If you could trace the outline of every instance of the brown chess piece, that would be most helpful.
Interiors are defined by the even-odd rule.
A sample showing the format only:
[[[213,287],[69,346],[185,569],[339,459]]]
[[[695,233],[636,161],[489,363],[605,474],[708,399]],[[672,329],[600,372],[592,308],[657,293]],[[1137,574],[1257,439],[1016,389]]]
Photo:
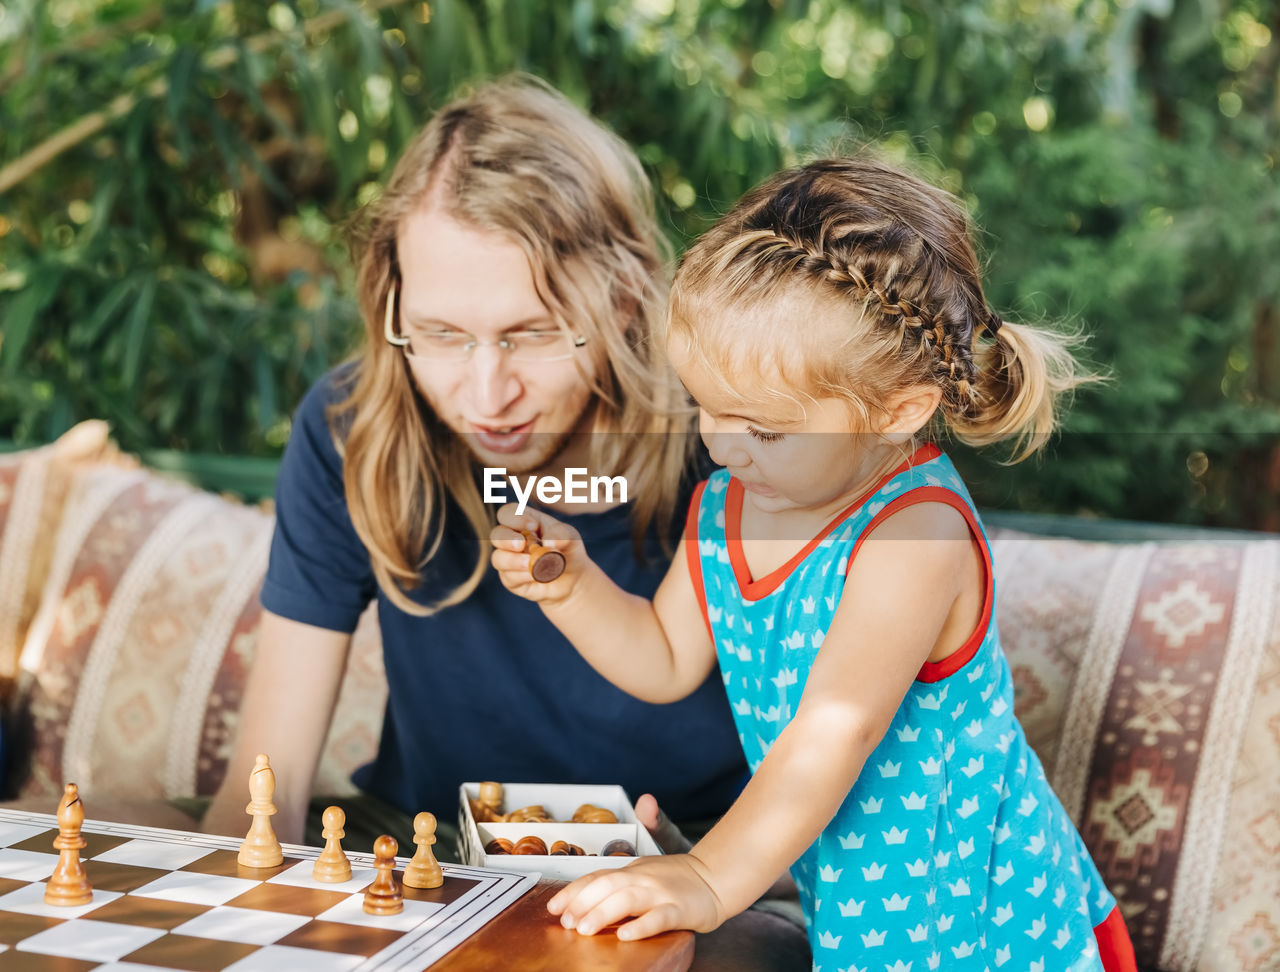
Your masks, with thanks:
[[[345,814],[343,810],[335,805],[326,809],[322,816],[323,829],[322,834],[326,841],[325,848],[314,862],[312,876],[314,880],[326,883],[340,883],[351,879],[352,871],[350,863],[341,846],[340,840],[344,837]]]
[[[437,840],[436,833],[437,822],[435,816],[429,812],[420,812],[414,819],[414,843],[418,846],[414,856],[403,872],[403,884],[408,887],[427,889],[440,887],[444,880],[443,871],[435,857],[431,847]]]
[[[548,583],[558,578],[564,571],[566,564],[565,555],[559,551],[543,546],[536,535],[530,531],[521,529],[521,533],[525,537],[526,550],[530,558],[529,571],[533,579],[541,583]]]
[[[519,839],[515,844],[512,851],[513,855],[532,855],[547,856],[548,850],[545,841],[536,835],[527,835]]]
[[[506,815],[505,821],[512,823],[548,823],[552,821],[550,815],[542,805],[531,805],[514,810]]]
[[[85,814],[76,783],[67,783],[57,809],[57,819],[59,826],[59,835],[53,842],[53,847],[59,851],[59,860],[46,884],[44,900],[47,904],[63,906],[79,906],[92,902],[92,890],[79,856],[79,850],[87,844],[81,832]]]
[[[398,845],[395,839],[388,835],[381,835],[376,840],[373,847],[377,875],[365,892],[363,907],[365,913],[378,916],[386,916],[403,912],[403,894],[393,875]]]
[[[478,823],[495,822],[503,822],[506,818],[501,812],[504,796],[503,788],[501,783],[489,781],[479,783],[478,798],[471,801],[473,816]]]
[[[572,822],[577,823],[618,823],[616,815],[610,810],[589,804],[583,804],[573,813]]]
[[[278,866],[283,862],[282,849],[271,827],[269,817],[278,811],[272,801],[276,784],[275,777],[266,755],[258,754],[249,781],[251,800],[245,812],[253,816],[253,822],[239,850],[238,863],[246,867],[263,868]]]

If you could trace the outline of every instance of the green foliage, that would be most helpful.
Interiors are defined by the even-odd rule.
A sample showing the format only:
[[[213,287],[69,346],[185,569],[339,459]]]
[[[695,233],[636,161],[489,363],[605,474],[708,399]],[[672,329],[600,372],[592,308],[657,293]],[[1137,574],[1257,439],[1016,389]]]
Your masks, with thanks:
[[[1196,0],[994,0],[948,4],[919,0],[770,0],[576,0],[537,4],[507,0],[284,0],[266,5],[242,0],[18,0],[0,8],[0,369],[0,438],[42,442],[89,415],[109,419],[124,447],[277,455],[301,391],[349,349],[358,334],[342,225],[374,193],[408,138],[461,82],[518,68],[546,77],[633,143],[652,174],[671,239],[683,246],[746,189],[785,163],[870,140],[914,163],[970,203],[983,234],[989,300],[1006,318],[1065,326],[1089,335],[1088,358],[1110,381],[1081,391],[1047,458],[1010,468],[958,449],[979,501],[1028,509],[1280,528],[1280,344],[1277,140],[1280,9],[1274,0],[1249,0],[1221,10]],[[29,155],[74,124],[61,153]]]

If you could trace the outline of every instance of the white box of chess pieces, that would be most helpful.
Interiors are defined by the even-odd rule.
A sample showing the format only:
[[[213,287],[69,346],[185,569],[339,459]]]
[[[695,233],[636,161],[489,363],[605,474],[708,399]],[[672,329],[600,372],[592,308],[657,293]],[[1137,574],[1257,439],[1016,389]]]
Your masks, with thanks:
[[[472,807],[479,801],[481,783],[465,783],[460,787],[459,852],[463,864],[512,871],[537,871],[550,878],[570,880],[596,870],[623,866],[633,860],[635,856],[600,856],[614,840],[626,841],[639,857],[663,853],[645,828],[639,823],[623,788],[616,785],[546,784],[503,784],[501,812],[503,816],[524,807],[542,806],[552,822],[522,822],[478,821]],[[523,853],[486,853],[496,839],[504,839],[515,845],[525,837],[538,837],[549,850],[560,840],[581,849],[582,855]],[[572,818],[584,804],[613,812],[617,823],[573,823]]]

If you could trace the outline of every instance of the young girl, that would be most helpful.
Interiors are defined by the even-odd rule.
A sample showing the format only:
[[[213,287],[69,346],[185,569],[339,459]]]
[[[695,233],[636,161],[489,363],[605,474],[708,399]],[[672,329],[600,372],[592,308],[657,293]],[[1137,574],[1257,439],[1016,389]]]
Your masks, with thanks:
[[[700,683],[717,659],[753,777],[729,812],[687,855],[649,858],[575,881],[548,903],[565,925],[588,935],[630,915],[618,937],[640,938],[675,926],[707,931],[753,902],[789,865],[800,891],[816,967],[881,970],[1133,969],[1132,949],[1120,914],[1013,715],[1013,686],[993,615],[994,581],[988,544],[969,495],[947,456],[916,438],[939,417],[965,442],[984,444],[1013,437],[1027,456],[1053,431],[1055,398],[1078,382],[1064,341],[1050,333],[1005,323],[986,304],[965,213],[953,197],[893,167],[865,159],[836,159],[780,174],[749,194],[686,254],[672,292],[666,345],[676,370],[701,409],[701,431],[713,458],[722,466],[693,497],[686,529],[687,558],[677,558],[651,603],[618,590],[589,560],[573,531],[541,512],[500,511],[492,560],[508,588],[538,603],[593,667],[616,685],[649,703],[678,700]],[[531,581],[519,526],[531,527],[568,558],[564,575],[548,585]]]

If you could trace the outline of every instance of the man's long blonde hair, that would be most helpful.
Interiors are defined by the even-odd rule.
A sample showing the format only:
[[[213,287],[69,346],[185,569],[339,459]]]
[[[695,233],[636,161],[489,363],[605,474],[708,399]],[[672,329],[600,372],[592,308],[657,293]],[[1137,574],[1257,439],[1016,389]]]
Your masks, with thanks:
[[[353,526],[369,552],[375,579],[390,600],[407,613],[423,616],[462,601],[475,591],[488,565],[487,538],[493,521],[477,486],[475,460],[463,441],[438,418],[416,389],[401,350],[383,341],[383,313],[391,286],[398,281],[396,238],[401,221],[428,198],[450,218],[481,231],[503,234],[522,248],[529,260],[538,294],[560,327],[589,338],[584,350],[593,360],[589,462],[594,473],[628,474],[637,554],[650,525],[671,523],[691,447],[691,414],[677,383],[651,345],[655,319],[663,313],[667,290],[667,252],[655,219],[651,188],[632,150],[547,85],[524,75],[493,81],[443,107],[403,153],[382,195],[361,213],[355,237],[358,299],[365,326],[365,344],[344,384],[345,397],[329,409],[330,426],[344,461],[344,491]],[[465,582],[425,606],[408,597],[441,544],[447,498],[452,497],[477,537],[475,564]]]

